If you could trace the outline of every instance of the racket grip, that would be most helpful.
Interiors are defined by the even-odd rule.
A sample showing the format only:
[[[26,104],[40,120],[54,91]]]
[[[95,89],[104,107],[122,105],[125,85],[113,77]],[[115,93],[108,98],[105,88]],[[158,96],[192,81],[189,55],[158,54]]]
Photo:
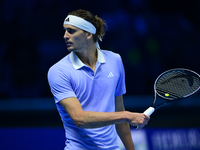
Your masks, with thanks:
[[[155,110],[155,108],[151,107],[150,107],[144,111],[143,114],[146,114],[144,115],[150,116]],[[138,129],[140,127],[138,126],[132,126],[136,129]]]
[[[155,108],[151,107],[150,107],[143,112],[145,115],[150,116],[155,110]]]

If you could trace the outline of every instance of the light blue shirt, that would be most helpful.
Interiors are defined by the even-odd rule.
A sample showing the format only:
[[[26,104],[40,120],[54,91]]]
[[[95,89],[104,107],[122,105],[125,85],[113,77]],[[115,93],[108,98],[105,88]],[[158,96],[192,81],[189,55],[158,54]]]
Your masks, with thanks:
[[[104,50],[98,50],[98,56],[96,65],[95,72],[90,68],[81,62],[81,61],[73,51],[50,68],[48,74],[48,78],[49,84],[55,100],[57,108],[62,120],[65,129],[66,141],[66,145],[65,150],[71,149],[76,150],[86,150],[90,149],[99,150],[107,149],[118,150],[117,134],[115,129],[115,125],[92,129],[85,129],[77,128],[72,120],[66,112],[58,102],[64,99],[71,97],[76,97],[81,104],[84,111],[109,112],[115,112],[115,97],[125,94],[126,90],[125,85],[125,80],[124,69],[120,55],[112,52]]]

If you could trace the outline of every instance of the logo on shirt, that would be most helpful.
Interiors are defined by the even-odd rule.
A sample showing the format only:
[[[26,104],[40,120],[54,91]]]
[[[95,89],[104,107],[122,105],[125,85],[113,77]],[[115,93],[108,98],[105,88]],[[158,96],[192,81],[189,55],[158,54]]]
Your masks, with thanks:
[[[114,77],[113,73],[111,71],[107,77]]]

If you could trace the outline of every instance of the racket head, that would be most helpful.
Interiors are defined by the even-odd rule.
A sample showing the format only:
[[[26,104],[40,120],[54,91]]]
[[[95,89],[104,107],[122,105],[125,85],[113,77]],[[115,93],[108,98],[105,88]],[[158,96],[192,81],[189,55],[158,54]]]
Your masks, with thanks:
[[[181,100],[189,97],[199,92],[200,88],[200,75],[197,73],[191,70],[182,68],[177,68],[169,70],[168,70],[159,75],[156,80],[154,84],[154,86],[155,96],[156,94],[160,97],[166,100],[173,101],[177,100]]]

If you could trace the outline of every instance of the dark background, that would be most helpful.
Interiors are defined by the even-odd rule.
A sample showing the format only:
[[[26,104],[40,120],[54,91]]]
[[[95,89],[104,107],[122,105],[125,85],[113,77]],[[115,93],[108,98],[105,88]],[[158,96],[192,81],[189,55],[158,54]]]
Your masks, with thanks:
[[[140,96],[147,104],[141,104],[135,99],[138,107],[134,107],[134,102],[127,109],[133,111],[142,111],[152,103],[145,96],[152,96],[150,99],[153,99],[153,88],[154,81],[159,74],[166,70],[174,68],[188,68],[200,73],[199,61],[200,51],[200,32],[199,28],[200,24],[200,0],[117,0],[113,1],[109,0],[0,0],[0,98],[1,108],[0,112],[1,122],[0,126],[5,127],[26,126],[63,126],[55,108],[43,109],[42,101],[49,102],[48,105],[53,104],[53,98],[48,85],[47,78],[48,69],[55,63],[63,57],[68,54],[63,38],[63,22],[68,13],[76,9],[85,9],[102,18],[107,22],[108,28],[104,38],[100,45],[102,49],[107,49],[119,53],[121,56],[124,64],[126,75],[127,96]],[[196,119],[200,113],[198,104],[194,106],[191,101],[187,106],[178,107],[177,105],[160,110],[160,115],[155,114],[155,120],[152,119],[149,126],[191,126],[196,127],[200,126],[199,119]],[[159,116],[164,122],[158,123]],[[165,112],[170,109],[171,114]],[[32,105],[31,109],[25,109]]]

